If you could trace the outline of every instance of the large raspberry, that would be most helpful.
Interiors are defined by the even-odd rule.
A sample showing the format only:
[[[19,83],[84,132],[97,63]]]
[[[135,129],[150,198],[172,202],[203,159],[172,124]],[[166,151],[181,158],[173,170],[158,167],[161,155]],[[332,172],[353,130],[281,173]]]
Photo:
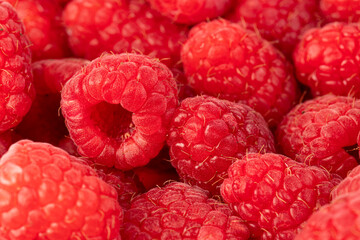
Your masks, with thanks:
[[[148,240],[153,239],[173,239],[202,240],[247,240],[249,237],[249,230],[239,217],[234,216],[228,206],[208,197],[207,193],[203,190],[197,187],[192,187],[183,183],[173,182],[162,188],[155,188],[142,195],[135,198],[131,205],[131,208],[125,212],[124,223],[124,227],[122,237],[127,240],[144,239]]]
[[[325,95],[305,102],[298,105],[286,116],[278,127],[276,135],[280,151],[295,160],[310,165],[322,166],[329,171],[337,173],[343,177],[352,169],[358,165],[357,161],[359,158],[357,146],[357,140],[360,130],[360,101],[349,97],[345,97],[329,95]]]
[[[227,9],[231,6],[233,0],[173,0],[169,1],[157,0],[147,0],[151,3],[152,7],[164,15],[170,18],[174,21],[179,23],[188,24],[193,24],[197,23],[214,18],[218,17],[224,14]]]
[[[264,40],[254,33],[244,29],[239,24],[231,23],[225,20],[215,20],[211,22],[199,24],[191,30],[189,38],[182,48],[182,53],[181,57],[188,80],[189,84],[198,92],[220,97],[229,100],[242,102],[249,105],[264,116],[271,126],[276,126],[280,121],[283,115],[287,113],[295,103],[297,96],[297,88],[290,64],[285,59],[271,44]]]
[[[335,22],[327,25],[321,28],[312,29],[305,33],[301,41],[294,51],[293,58],[298,78],[301,82],[310,87],[312,94],[315,96],[323,95],[327,93],[332,93],[336,95],[350,96],[360,97],[360,37],[360,27],[356,24],[350,24]]]
[[[297,42],[299,42],[301,36],[306,30],[317,26],[320,19],[319,9],[317,0],[238,0],[233,12],[228,18],[231,20],[238,22],[248,29],[258,32],[262,37],[271,42],[290,58]]]
[[[293,239],[300,229],[300,225],[309,218],[309,216],[321,206],[330,202],[330,192],[334,186],[340,182],[341,178],[336,175],[333,176],[323,169],[313,166],[309,167],[304,164],[296,162],[282,155],[276,154],[255,154],[248,154],[242,159],[232,164],[228,171],[228,176],[221,187],[221,194],[224,199],[238,214],[243,219],[248,223],[253,237],[261,239]]]
[[[94,60],[65,84],[62,93],[61,107],[71,137],[78,147],[80,154],[94,159],[101,164],[108,166],[114,165],[118,168],[125,169],[146,165],[149,161],[159,153],[163,146],[171,118],[178,104],[176,84],[171,72],[166,66],[151,58],[143,55],[129,54],[121,54],[119,55],[107,55]]]
[[[158,58],[164,61],[169,67],[177,64],[180,58],[180,44],[185,41],[187,29],[182,26],[175,25],[171,21],[154,10],[143,0],[74,0],[66,6],[63,16],[67,30],[71,47],[73,51],[77,56],[86,58],[91,60],[101,55],[104,51],[117,53],[130,52],[138,52]]]
[[[0,235],[6,239],[16,239],[27,240],[40,239],[57,240],[80,239],[120,239],[119,232],[122,223],[123,211],[117,201],[117,194],[114,188],[107,184],[99,178],[94,170],[75,159],[62,150],[45,143],[34,143],[30,141],[20,141],[11,146],[9,150],[0,160]]]
[[[358,166],[351,170],[351,171],[344,179],[331,193],[333,199],[351,192],[355,192],[360,190],[360,166]]]
[[[241,158],[248,152],[274,152],[274,143],[273,136],[262,116],[246,105],[234,103],[224,100],[220,100],[212,97],[200,96],[198,97],[185,99],[174,115],[168,139],[168,144],[170,148],[171,163],[177,170],[181,178],[191,184],[196,184],[210,191],[214,194],[218,194],[220,185],[224,177],[229,166],[239,158]]]
[[[355,22],[358,22],[360,19],[360,1],[358,0],[320,0],[320,8],[324,16],[330,21]]]

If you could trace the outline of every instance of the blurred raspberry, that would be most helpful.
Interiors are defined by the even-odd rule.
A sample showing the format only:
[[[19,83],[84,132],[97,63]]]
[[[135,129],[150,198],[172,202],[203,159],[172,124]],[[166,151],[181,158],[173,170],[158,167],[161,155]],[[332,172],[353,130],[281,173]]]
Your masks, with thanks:
[[[355,22],[359,22],[360,18],[360,1],[358,0],[320,0],[320,8],[323,14],[327,19],[329,21]]]

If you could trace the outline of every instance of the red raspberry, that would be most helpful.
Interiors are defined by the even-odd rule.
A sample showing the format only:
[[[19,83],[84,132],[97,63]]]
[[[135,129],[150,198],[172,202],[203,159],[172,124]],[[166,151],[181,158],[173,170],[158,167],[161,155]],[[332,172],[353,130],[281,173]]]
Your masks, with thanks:
[[[116,167],[125,170],[145,165],[160,152],[163,146],[171,118],[178,104],[176,84],[171,72],[166,66],[151,58],[143,55],[129,54],[121,54],[119,55],[107,55],[94,60],[81,71],[76,74],[63,88],[61,107],[71,136],[78,148],[80,154],[94,159],[103,165]]]
[[[120,239],[119,230],[122,223],[123,212],[117,201],[117,194],[115,190],[99,178],[94,170],[78,161],[75,157],[72,157],[62,150],[45,143],[34,143],[30,141],[19,141],[10,147],[8,152],[0,159],[0,194],[1,198],[0,217],[0,235],[6,239],[19,239],[23,240],[44,239],[52,240],[83,239]]]
[[[329,95],[325,95],[305,102],[298,105],[287,115],[279,125],[276,134],[279,150],[296,161],[303,162],[309,165],[321,166],[332,172],[336,173],[344,177],[352,169],[358,165],[357,160],[359,160],[358,150],[354,151],[357,147],[357,140],[360,130],[360,101],[349,97],[345,97]]]
[[[55,0],[4,0],[11,3],[15,7],[20,18],[24,24],[26,30],[26,34],[32,44],[30,48],[31,48],[33,54],[32,57],[33,61],[52,58],[60,58],[70,55],[65,29],[62,25],[61,18],[62,9]]]
[[[248,223],[253,237],[257,239],[293,239],[299,230],[302,223],[307,220],[309,216],[321,206],[330,202],[330,192],[334,186],[340,182],[340,177],[336,175],[331,175],[323,169],[313,166],[309,167],[304,164],[296,162],[282,155],[269,153],[265,154],[253,153],[255,154],[248,154],[242,159],[232,164],[228,171],[228,175],[221,187],[221,194],[224,199],[238,214],[243,219]]]
[[[74,0],[65,7],[63,17],[67,30],[71,47],[73,51],[77,56],[89,59],[93,59],[100,56],[105,51],[110,51],[116,53],[131,52],[135,51],[161,59],[169,66],[175,65],[180,60],[180,44],[185,41],[187,29],[182,26],[174,25],[171,21],[154,10],[143,0],[131,0],[128,5],[127,0]]]
[[[207,193],[203,190],[197,187],[192,187],[183,183],[173,182],[162,188],[155,188],[142,195],[135,198],[131,205],[131,208],[125,212],[124,223],[124,228],[122,234],[123,239],[131,240],[140,239],[176,239],[199,240],[244,240],[249,238],[249,230],[239,217],[234,216],[228,206],[208,197]]]
[[[320,8],[324,16],[330,21],[355,22],[358,22],[360,19],[360,1],[358,0],[320,0]]]
[[[191,30],[189,38],[183,47],[181,56],[189,83],[196,91],[233,101],[238,101],[249,105],[262,114],[272,127],[276,126],[284,115],[289,111],[294,104],[297,97],[297,87],[292,73],[292,69],[290,65],[280,53],[269,43],[263,40],[254,33],[243,29],[240,25],[223,20],[215,20],[211,22],[199,24]]]
[[[231,5],[233,0],[172,0],[168,1],[158,0],[148,0],[152,7],[164,15],[170,18],[174,21],[178,23],[189,24],[195,24],[209,19],[218,17],[224,14]]]
[[[319,9],[317,0],[242,0],[238,0],[234,10],[232,14],[230,14],[229,19],[238,22],[243,26],[260,34],[265,39],[271,42],[287,56],[290,58],[293,51],[302,34],[309,28],[316,27],[320,19]]]
[[[7,2],[0,2],[0,53],[1,61],[0,65],[1,69],[0,74],[0,133],[15,126],[19,123],[29,110],[35,95],[35,91],[32,83],[33,79],[31,69],[31,53],[29,47],[30,43],[24,34],[24,28],[16,13],[15,9]]]
[[[225,100],[220,100],[212,97],[200,96],[198,97],[185,99],[174,115],[168,139],[168,144],[170,147],[171,162],[178,172],[181,178],[192,185],[195,184],[209,190],[214,194],[218,194],[220,185],[224,177],[229,166],[239,158],[241,158],[248,152],[275,152],[273,136],[262,116],[246,105],[233,103]]]
[[[330,204],[323,207],[309,218],[302,231],[296,236],[295,240],[355,240],[359,239],[359,235],[360,205],[359,206],[360,196],[359,192],[355,192],[336,199]]]
[[[299,80],[306,85],[310,87],[312,94],[315,96],[323,95],[327,93],[332,93],[336,95],[341,95],[345,96],[349,95],[353,96],[360,97],[360,40],[358,36],[360,35],[360,27],[356,24],[348,24],[336,22],[337,23],[331,23],[321,28],[312,29],[305,34],[303,38],[294,51],[293,57],[297,75]]]
[[[360,166],[358,166],[351,170],[344,180],[331,192],[331,194],[333,199],[334,199],[340,196],[345,195],[348,193],[355,192],[359,190],[360,188]]]
[[[14,143],[19,140],[20,140],[20,136],[17,135],[14,131],[10,130],[7,131],[2,133],[0,133],[0,157],[7,152],[8,148]]]

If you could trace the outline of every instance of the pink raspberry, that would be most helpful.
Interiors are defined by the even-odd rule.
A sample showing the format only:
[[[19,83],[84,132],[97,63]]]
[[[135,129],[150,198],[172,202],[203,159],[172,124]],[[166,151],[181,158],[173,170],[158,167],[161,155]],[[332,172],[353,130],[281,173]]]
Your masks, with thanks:
[[[349,172],[349,173],[344,179],[331,193],[333,199],[337,198],[337,197],[345,195],[352,192],[357,192],[360,188],[360,166],[357,166]]]
[[[340,177],[336,175],[331,175],[323,169],[313,166],[309,167],[304,164],[296,162],[282,155],[269,153],[265,154],[253,153],[245,156],[240,160],[231,165],[228,171],[228,175],[221,187],[221,194],[225,201],[230,204],[230,207],[235,210],[240,217],[246,221],[250,228],[252,236],[256,239],[293,239],[300,229],[302,223],[306,221],[312,213],[318,210],[320,206],[327,204],[330,200],[330,192],[334,186],[340,182]]]
[[[123,239],[131,240],[140,239],[176,239],[199,240],[245,240],[249,239],[249,230],[240,218],[233,215],[232,211],[224,204],[208,197],[207,192],[197,187],[192,187],[183,183],[173,182],[162,188],[155,187],[146,193],[135,198],[132,203],[130,209],[125,212],[124,223],[124,228],[122,232]]]
[[[293,55],[294,62],[298,79],[304,84],[310,87],[313,96],[317,96],[331,93],[336,95],[360,97],[360,40],[358,37],[360,33],[360,27],[356,24],[350,24],[335,22],[327,25],[321,28],[312,29],[305,33],[301,41],[296,48]]]
[[[87,157],[94,158],[97,162],[107,166],[113,166],[125,170],[145,165],[160,152],[164,144],[171,118],[178,104],[176,84],[170,71],[166,66],[151,58],[143,55],[129,54],[122,54],[118,55],[107,55],[94,60],[81,71],[71,78],[63,88],[62,95],[61,108],[71,137],[77,146],[80,154]]]
[[[210,22],[200,24],[193,28],[190,33],[189,38],[183,46],[181,57],[188,80],[189,84],[199,93],[203,93],[232,101],[236,101],[247,104],[263,115],[266,121],[273,127],[277,126],[281,119],[292,107],[295,103],[298,93],[297,85],[293,76],[291,66],[279,52],[271,44],[264,40],[254,33],[244,29],[239,24],[231,23],[225,20],[215,20]]]
[[[235,161],[242,157],[248,152],[275,152],[273,136],[262,116],[246,105],[234,103],[227,101],[205,96],[199,96],[185,99],[175,113],[172,121],[167,143],[170,147],[171,163],[176,169],[182,179],[192,185],[195,184],[209,190],[214,194],[218,194],[220,185],[226,174],[228,167]]]
[[[360,19],[360,1],[358,0],[320,0],[320,8],[324,16],[330,21],[355,22],[358,22]]]
[[[357,146],[357,140],[360,130],[360,101],[353,98],[347,97],[329,95],[325,95],[305,102],[298,105],[285,116],[283,120],[279,125],[276,133],[280,151],[291,158],[309,165],[321,166],[331,172],[333,172],[345,177],[349,171],[358,165],[359,156]]]

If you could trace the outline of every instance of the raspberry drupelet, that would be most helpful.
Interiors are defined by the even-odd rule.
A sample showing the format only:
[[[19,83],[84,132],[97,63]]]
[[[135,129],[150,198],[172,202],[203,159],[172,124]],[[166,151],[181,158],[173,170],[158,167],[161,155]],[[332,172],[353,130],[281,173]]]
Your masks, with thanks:
[[[145,165],[158,154],[164,145],[171,118],[178,104],[176,83],[171,72],[167,67],[156,60],[144,55],[126,54],[116,55],[107,55],[94,60],[69,80],[65,85],[62,92],[61,108],[71,137],[77,146],[80,154],[93,159],[97,162],[107,166],[112,166],[124,170]]]
[[[327,20],[332,22],[335,21],[339,21],[348,23],[351,22],[358,22],[360,19],[360,1],[358,0],[320,0],[320,8],[323,14],[326,18]]]
[[[332,198],[334,199],[340,196],[342,196],[352,192],[356,192],[360,190],[360,166],[357,166],[349,172],[349,173],[344,179],[331,193]]]

